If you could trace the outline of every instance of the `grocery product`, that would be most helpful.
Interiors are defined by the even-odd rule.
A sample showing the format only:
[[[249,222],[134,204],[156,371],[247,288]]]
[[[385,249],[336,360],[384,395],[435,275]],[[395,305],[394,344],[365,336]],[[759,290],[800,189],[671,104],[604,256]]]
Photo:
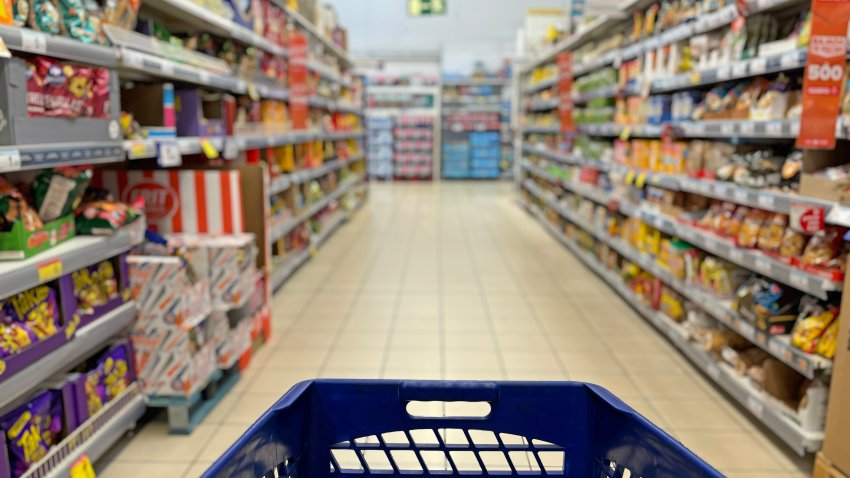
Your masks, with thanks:
[[[60,316],[57,292],[49,285],[41,285],[12,296],[4,300],[3,306],[4,314],[8,321],[21,323],[34,334],[37,340],[42,340],[51,336],[58,332]]]
[[[20,407],[0,418],[0,429],[5,433],[11,467],[12,476],[16,478],[24,474],[29,467],[47,454],[48,450],[56,443],[63,428],[62,421],[61,400],[56,391],[48,390],[37,395]]]
[[[92,177],[92,168],[67,166],[44,170],[36,176],[32,187],[34,192],[34,204],[41,219],[48,222],[71,213],[79,206],[85,190],[88,186]]]
[[[837,317],[838,311],[835,307],[829,306],[818,306],[802,312],[807,316],[800,318],[794,328],[791,334],[791,343],[805,352],[812,353],[816,351],[820,340],[827,331],[832,323]],[[827,342],[822,349],[827,353],[831,347],[828,342],[835,339],[828,336]]]
[[[0,231],[11,231],[16,224],[21,224],[28,231],[34,231],[44,226],[41,219],[38,215],[28,204],[20,192],[15,188],[4,178],[0,177]]]

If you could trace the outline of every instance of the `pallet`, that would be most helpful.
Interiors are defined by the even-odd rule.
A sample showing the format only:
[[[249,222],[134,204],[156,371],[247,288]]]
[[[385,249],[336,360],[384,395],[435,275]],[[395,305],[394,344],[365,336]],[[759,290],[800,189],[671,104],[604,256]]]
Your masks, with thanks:
[[[848,476],[838,469],[832,463],[822,452],[817,452],[816,458],[813,471],[812,478],[848,478]]]
[[[147,398],[148,407],[161,408],[166,408],[168,417],[169,433],[187,435],[191,433],[229,392],[233,388],[240,378],[238,362],[234,367],[226,370],[216,370],[212,375],[204,388],[188,397],[175,397],[153,396]]]

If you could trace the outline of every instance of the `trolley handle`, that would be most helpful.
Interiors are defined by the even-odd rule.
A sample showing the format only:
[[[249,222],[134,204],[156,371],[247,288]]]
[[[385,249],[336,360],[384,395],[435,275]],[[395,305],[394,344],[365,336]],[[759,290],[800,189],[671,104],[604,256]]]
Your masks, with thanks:
[[[461,381],[402,381],[399,386],[399,398],[404,401],[433,401],[456,402],[496,402],[499,398],[499,385],[493,382]]]

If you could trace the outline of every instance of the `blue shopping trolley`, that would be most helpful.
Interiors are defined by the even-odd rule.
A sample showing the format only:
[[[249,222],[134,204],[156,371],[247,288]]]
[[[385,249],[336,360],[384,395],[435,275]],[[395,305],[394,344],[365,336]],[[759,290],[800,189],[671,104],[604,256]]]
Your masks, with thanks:
[[[479,382],[360,380],[315,380],[298,383],[267,411],[204,473],[203,478],[265,477],[296,478],[432,475],[455,476],[532,475],[608,478],[723,477],[700,458],[600,386],[576,382]]]

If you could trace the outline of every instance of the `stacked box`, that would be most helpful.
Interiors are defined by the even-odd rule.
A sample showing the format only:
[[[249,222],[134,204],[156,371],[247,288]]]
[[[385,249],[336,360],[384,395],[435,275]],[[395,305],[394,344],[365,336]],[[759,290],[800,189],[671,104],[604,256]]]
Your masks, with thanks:
[[[469,144],[465,142],[451,143],[442,145],[442,158],[443,176],[447,178],[454,179],[467,178],[469,175],[470,162],[469,157],[470,151]]]
[[[370,177],[385,178],[393,177],[393,143],[394,139],[393,134],[394,122],[392,117],[382,116],[384,117],[369,116],[366,121],[367,129],[367,170]]]
[[[130,272],[131,290],[140,311],[130,331],[130,339],[133,346],[137,377],[146,395],[186,397],[200,390],[216,368],[215,350],[206,343],[203,324],[212,311],[208,282],[202,277],[190,272],[185,262],[179,257],[129,256],[127,261]]]
[[[500,173],[501,146],[500,141],[500,136],[498,132],[474,132],[469,135],[471,148],[470,161],[471,165],[470,170],[471,177],[479,179],[494,179],[499,177]]]

